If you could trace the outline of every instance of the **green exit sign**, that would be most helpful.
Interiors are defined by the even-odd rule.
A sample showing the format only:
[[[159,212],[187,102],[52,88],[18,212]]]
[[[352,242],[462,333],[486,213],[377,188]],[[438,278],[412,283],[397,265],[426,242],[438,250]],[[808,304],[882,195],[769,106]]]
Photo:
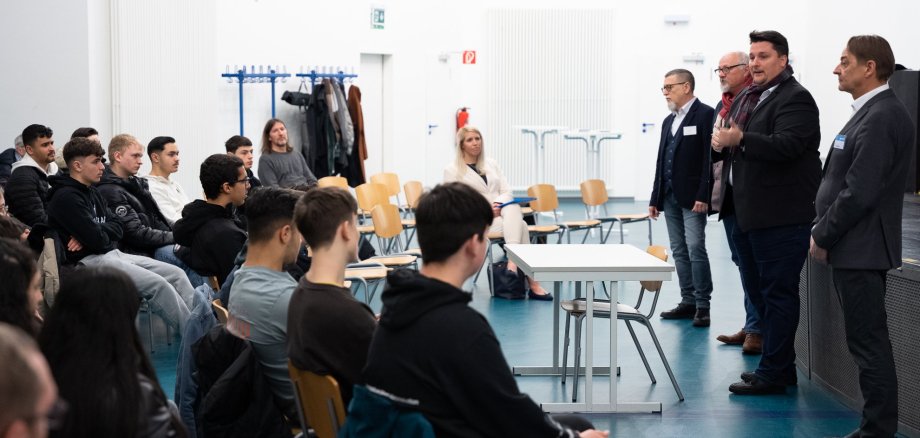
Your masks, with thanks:
[[[384,29],[385,23],[385,8],[382,6],[372,6],[370,19],[371,23],[371,29],[377,29],[381,30]]]

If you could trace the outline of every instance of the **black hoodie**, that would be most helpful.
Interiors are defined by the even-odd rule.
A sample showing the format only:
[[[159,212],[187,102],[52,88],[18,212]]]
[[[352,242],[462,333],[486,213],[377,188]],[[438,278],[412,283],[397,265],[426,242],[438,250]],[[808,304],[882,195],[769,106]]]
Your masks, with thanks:
[[[368,362],[362,374],[366,383],[400,397],[419,400],[418,408],[432,424],[438,437],[576,437],[577,433],[561,426],[544,413],[536,403],[519,390],[494,333],[484,316],[468,306],[471,295],[446,283],[426,277],[413,270],[395,270],[388,277],[388,287],[382,295],[383,311],[368,353]]]
[[[66,260],[70,263],[78,262],[87,255],[96,254],[104,254],[116,248],[118,241],[122,238],[123,232],[121,224],[109,211],[104,198],[94,187],[87,186],[68,176],[50,176],[49,180],[51,185],[47,210],[49,226],[57,232],[65,246],[72,236],[84,247],[78,252],[66,251]]]
[[[216,276],[221,285],[234,267],[234,260],[248,238],[246,233],[232,212],[231,208],[208,203],[202,200],[196,200],[183,207],[182,218],[173,225],[173,233],[176,242],[182,246],[175,254],[199,274],[205,276]]]
[[[131,253],[152,256],[156,249],[174,243],[173,233],[168,221],[161,213],[155,201],[150,193],[145,179],[134,177],[122,178],[113,172],[110,167],[106,166],[102,179],[97,185],[98,191],[103,195],[112,211],[118,216],[123,225],[124,235],[120,243],[120,250]]]

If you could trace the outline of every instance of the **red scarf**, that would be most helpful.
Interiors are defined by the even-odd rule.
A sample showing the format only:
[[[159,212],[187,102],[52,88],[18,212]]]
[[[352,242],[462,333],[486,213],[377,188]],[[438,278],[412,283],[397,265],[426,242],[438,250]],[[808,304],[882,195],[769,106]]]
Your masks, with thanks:
[[[723,105],[718,115],[724,120],[729,112],[735,97],[730,91],[723,93],[722,98],[722,103]],[[747,87],[752,84],[752,77],[748,76],[745,81],[742,88],[743,89]]]

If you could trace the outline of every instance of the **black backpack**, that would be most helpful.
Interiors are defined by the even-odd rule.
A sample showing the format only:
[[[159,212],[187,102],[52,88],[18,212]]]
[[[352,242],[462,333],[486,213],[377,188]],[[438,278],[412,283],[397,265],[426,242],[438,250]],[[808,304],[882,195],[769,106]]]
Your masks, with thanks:
[[[507,299],[524,299],[526,292],[526,285],[525,276],[518,268],[513,272],[507,269],[507,261],[493,263],[492,268],[492,274],[493,294],[495,297]]]

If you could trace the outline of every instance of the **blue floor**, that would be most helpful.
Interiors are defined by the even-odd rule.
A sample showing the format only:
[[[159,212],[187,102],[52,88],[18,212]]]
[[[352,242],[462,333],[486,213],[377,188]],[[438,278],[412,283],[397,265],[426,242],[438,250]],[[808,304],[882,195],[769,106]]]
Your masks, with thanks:
[[[653,320],[653,325],[685,396],[685,401],[680,403],[646,329],[634,324],[658,383],[652,384],[623,324],[619,328],[619,359],[622,372],[618,379],[619,400],[624,401],[653,401],[662,403],[661,414],[592,414],[587,416],[598,428],[611,430],[611,436],[688,437],[817,437],[845,435],[857,427],[859,415],[834,399],[829,392],[800,374],[798,387],[789,389],[787,395],[744,397],[729,395],[728,385],[739,380],[739,373],[755,369],[760,356],[743,356],[739,346],[725,346],[715,340],[716,335],[736,333],[743,325],[744,317],[740,279],[732,263],[721,222],[708,222],[707,245],[715,288],[712,299],[712,327],[695,329],[688,320]],[[486,278],[482,275],[475,287],[472,306],[487,317],[500,340],[510,365],[550,365],[552,356],[552,302],[500,300],[490,298]],[[538,403],[571,401],[571,381],[563,385],[557,377],[517,377],[520,388]],[[156,352],[152,356],[161,384],[168,396],[173,394],[178,343],[167,346],[161,333],[156,337]],[[608,320],[596,320],[596,365],[608,365],[609,350],[605,349],[609,324]],[[643,223],[627,225],[625,242],[644,249],[647,245],[647,226]],[[680,299],[676,281],[664,283],[658,311],[672,308]],[[579,201],[562,201],[563,220],[578,220],[585,216]],[[642,212],[647,208],[642,202],[611,202],[611,213]],[[660,219],[653,224],[654,244],[669,246],[664,220]],[[593,385],[596,401],[608,396],[608,377],[595,377]],[[626,283],[620,301],[632,304],[639,287],[638,283]],[[579,381],[579,398],[584,394],[584,378]],[[587,242],[597,242],[597,236],[591,236]],[[380,303],[375,299],[374,308],[379,311]],[[142,332],[146,346],[147,338],[145,328]],[[574,296],[567,290],[562,297]],[[140,327],[146,327],[143,315]]]

